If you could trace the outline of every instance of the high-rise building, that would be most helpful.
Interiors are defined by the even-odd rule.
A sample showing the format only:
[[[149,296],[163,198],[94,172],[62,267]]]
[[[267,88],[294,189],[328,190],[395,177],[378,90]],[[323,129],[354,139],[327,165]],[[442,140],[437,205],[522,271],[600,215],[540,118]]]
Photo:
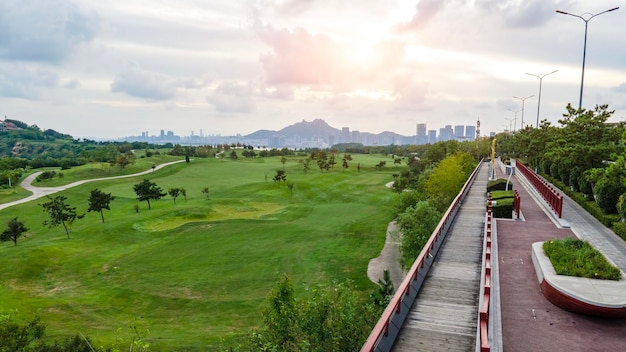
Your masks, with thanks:
[[[425,123],[421,123],[416,125],[416,144],[420,145],[428,143],[427,127]]]
[[[465,126],[463,125],[455,125],[454,128],[454,139],[457,140],[464,140],[465,136]]]
[[[440,128],[439,135],[439,141],[445,141],[452,140],[454,136],[454,132],[451,125],[447,125],[443,128]]]
[[[465,136],[466,140],[473,141],[475,140],[476,136],[476,127],[474,126],[469,126],[469,125],[465,127]]]
[[[438,141],[437,140],[436,130],[428,130],[428,143],[433,144],[434,144]]]

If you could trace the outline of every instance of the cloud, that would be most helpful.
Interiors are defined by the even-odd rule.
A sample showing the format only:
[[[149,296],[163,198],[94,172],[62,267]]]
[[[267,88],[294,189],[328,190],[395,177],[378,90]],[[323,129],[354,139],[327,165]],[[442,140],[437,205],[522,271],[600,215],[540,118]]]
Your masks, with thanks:
[[[159,73],[147,71],[137,67],[133,67],[117,74],[114,81],[111,85],[111,91],[125,93],[131,96],[153,100],[166,100],[174,97],[176,93],[176,88],[177,84],[174,80],[167,76]]]
[[[616,92],[626,92],[626,83],[623,83],[617,86],[613,87],[612,86],[612,90]]]
[[[272,48],[273,52],[261,56],[260,60],[266,74],[267,82],[271,84],[308,84],[312,85],[329,84],[335,81],[339,72],[337,57],[344,49],[333,41],[329,36],[311,34],[302,28],[297,28],[292,31],[284,29],[277,30],[270,26],[257,27],[257,35]]]
[[[97,32],[99,24],[99,18],[96,14],[82,10],[72,2],[65,0],[2,0],[0,4],[0,59],[4,59],[16,61],[26,61],[59,63],[70,57],[77,46],[89,42]]]
[[[31,100],[36,100],[40,98],[45,90],[58,87],[60,79],[58,75],[48,70],[28,68],[22,65],[14,65],[10,64],[0,67],[0,92],[0,96],[20,98]]]
[[[476,0],[476,5],[478,8],[493,14],[498,14],[505,17],[504,24],[510,27],[519,27],[524,28],[541,26],[551,19],[555,17],[555,10],[561,8],[567,8],[572,1],[558,1],[554,2],[542,0],[534,0],[522,1],[510,0],[504,1],[482,0]]]
[[[418,30],[422,28],[444,7],[451,1],[448,0],[420,0],[416,6],[416,11],[414,15],[410,21],[406,23],[400,25],[398,29],[401,31],[412,30]]]
[[[255,94],[255,90],[250,83],[226,82],[219,85],[211,96],[207,96],[206,100],[209,104],[213,105],[216,111],[227,113],[247,113],[253,111],[254,105],[252,98]]]

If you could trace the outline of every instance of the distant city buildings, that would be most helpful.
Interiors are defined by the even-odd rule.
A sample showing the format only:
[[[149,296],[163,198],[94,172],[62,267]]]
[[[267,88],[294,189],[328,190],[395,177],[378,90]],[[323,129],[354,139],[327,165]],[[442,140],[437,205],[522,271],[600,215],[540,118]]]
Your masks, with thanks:
[[[464,141],[474,141],[477,137],[477,126],[465,125],[455,125],[454,128],[450,125],[446,125],[442,128],[439,129],[439,135],[436,130],[427,130],[427,123],[420,123],[416,125],[416,136],[415,140],[416,144],[433,144],[440,141],[447,141],[451,140]]]
[[[186,145],[194,145],[243,144],[261,147],[278,148],[329,148],[338,143],[356,143],[368,146],[402,145],[411,144],[432,144],[442,141],[456,140],[461,141],[474,141],[477,137],[477,126],[467,125],[447,125],[437,131],[433,129],[429,130],[426,123],[416,123],[415,135],[409,137],[390,132],[384,132],[377,134],[352,130],[348,127],[343,127],[339,130],[329,126],[324,122],[320,120],[324,128],[317,129],[313,127],[299,127],[295,133],[287,133],[282,130],[277,132],[265,131],[258,131],[247,136],[243,136],[239,134],[231,136],[222,136],[218,134],[207,134],[201,128],[197,134],[192,130],[188,136],[176,136],[173,131],[168,131],[161,129],[157,135],[152,135],[147,131],[143,131],[140,135],[121,138],[118,140],[144,142],[156,144],[164,144],[168,143]],[[307,122],[303,120],[302,125],[306,126]]]

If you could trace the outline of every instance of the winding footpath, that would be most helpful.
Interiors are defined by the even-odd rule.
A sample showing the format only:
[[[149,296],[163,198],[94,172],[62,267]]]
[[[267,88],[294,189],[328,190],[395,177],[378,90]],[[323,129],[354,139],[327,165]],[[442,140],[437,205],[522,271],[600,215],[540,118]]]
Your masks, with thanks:
[[[19,204],[25,203],[52,194],[89,182],[106,180],[126,178],[145,175],[167,166],[186,161],[184,160],[177,160],[179,161],[170,162],[158,165],[153,169],[151,168],[145,171],[128,175],[115,176],[91,179],[77,181],[66,185],[55,187],[37,187],[32,185],[32,183],[41,172],[34,173],[25,178],[20,185],[23,188],[33,193],[33,194],[28,197],[12,202],[0,204],[0,210]]]

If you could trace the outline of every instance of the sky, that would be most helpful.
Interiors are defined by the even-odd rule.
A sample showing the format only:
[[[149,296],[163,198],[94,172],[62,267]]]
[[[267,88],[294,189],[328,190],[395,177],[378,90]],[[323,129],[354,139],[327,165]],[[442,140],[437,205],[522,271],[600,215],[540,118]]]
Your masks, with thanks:
[[[202,133],[206,135],[245,135],[261,129],[277,130],[304,120],[324,119],[332,127],[375,133],[390,131],[407,136],[415,135],[418,122],[436,130],[447,125],[475,125],[479,119],[481,136],[523,126],[536,124],[539,92],[541,82],[540,118],[557,123],[569,102],[577,108],[580,94],[585,21],[555,12],[559,10],[586,17],[623,5],[625,1],[525,0],[231,0],[1,0],[0,5],[0,116],[83,138],[107,138],[160,133],[161,129],[183,136]],[[616,112],[610,121],[626,121],[626,7],[589,19],[584,84],[583,109],[606,103]],[[541,75],[556,71],[542,79],[528,74]]]

